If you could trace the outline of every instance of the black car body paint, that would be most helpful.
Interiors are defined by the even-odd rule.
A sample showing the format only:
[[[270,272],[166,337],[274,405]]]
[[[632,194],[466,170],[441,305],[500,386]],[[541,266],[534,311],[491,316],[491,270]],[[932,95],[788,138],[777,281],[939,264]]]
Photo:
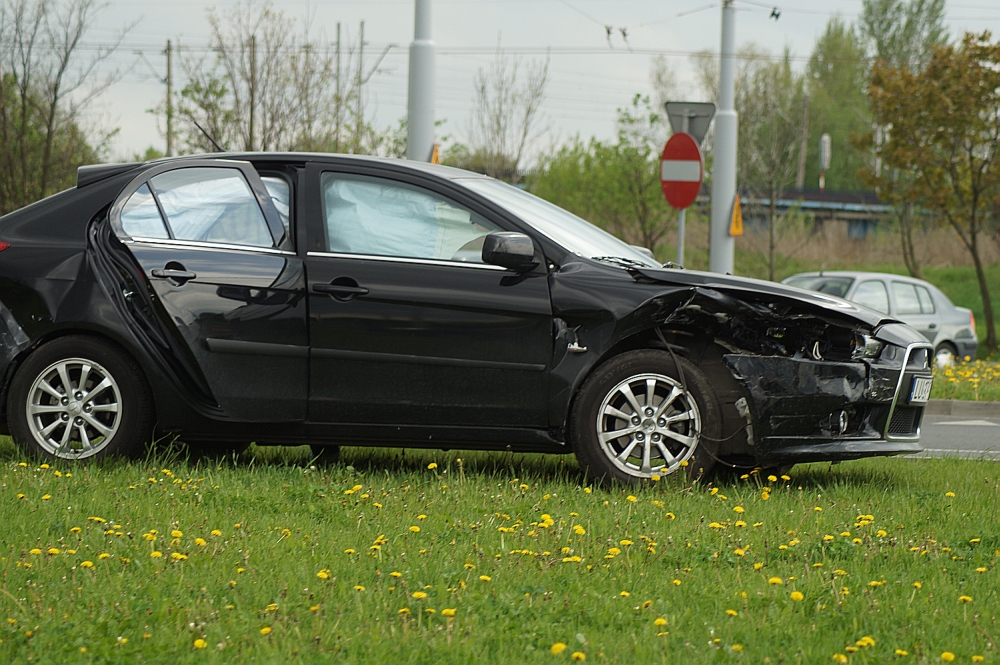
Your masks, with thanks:
[[[906,453],[916,450],[922,405],[908,405],[908,387],[915,377],[930,377],[925,346],[917,332],[846,301],[773,283],[701,272],[610,265],[574,255],[509,211],[462,184],[474,174],[404,162],[308,154],[229,154],[137,164],[81,168],[80,186],[0,218],[0,240],[11,244],[0,256],[0,429],[5,425],[6,391],[17,367],[32,350],[59,335],[82,331],[115,341],[139,362],[152,390],[160,431],[211,439],[242,439],[270,443],[317,442],[568,452],[565,423],[575,394],[592,369],[619,352],[640,348],[668,348],[702,368],[723,403],[724,435],[717,454],[734,463],[749,465]],[[326,252],[320,186],[322,173],[352,174],[406,183],[452,199],[505,231],[529,234],[537,248],[536,267],[522,273],[482,264],[463,266]],[[216,163],[243,170],[276,238],[274,250],[126,238],[115,221],[129,195],[152,175],[175,169]],[[285,237],[256,172],[285,173],[290,184],[294,239]],[[857,335],[872,335],[887,345],[877,358],[852,357]]]

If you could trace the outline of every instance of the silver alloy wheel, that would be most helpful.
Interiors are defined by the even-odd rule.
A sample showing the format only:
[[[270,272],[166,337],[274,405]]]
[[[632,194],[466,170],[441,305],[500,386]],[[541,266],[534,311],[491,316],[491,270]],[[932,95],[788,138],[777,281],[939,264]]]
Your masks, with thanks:
[[[632,376],[616,385],[605,397],[598,412],[597,434],[600,447],[615,466],[633,477],[647,478],[659,474],[666,475],[679,470],[692,457],[699,443],[701,428],[700,412],[694,397],[676,379],[660,374],[647,373]]]
[[[31,386],[25,408],[30,431],[40,446],[52,456],[67,459],[82,459],[97,454],[111,442],[121,423],[121,393],[118,385],[110,373],[97,363],[86,359],[70,358],[54,363],[40,373]]]

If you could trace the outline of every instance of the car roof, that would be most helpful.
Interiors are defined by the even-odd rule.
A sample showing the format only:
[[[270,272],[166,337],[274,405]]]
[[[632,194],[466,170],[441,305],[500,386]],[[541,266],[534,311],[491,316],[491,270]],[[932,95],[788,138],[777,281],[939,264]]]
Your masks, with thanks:
[[[824,270],[819,271],[799,273],[788,277],[784,281],[800,277],[843,277],[859,279],[884,279],[888,278],[899,281],[909,282],[915,284],[934,286],[927,281],[907,276],[891,273],[860,271],[832,271]]]
[[[195,154],[163,158],[146,162],[91,165],[79,167],[77,187],[84,187],[90,184],[121,173],[150,165],[197,159],[207,160],[218,159],[260,162],[304,162],[308,161],[347,162],[356,162],[360,164],[377,164],[402,169],[419,171],[449,180],[466,179],[489,179],[488,176],[454,167],[396,158],[379,157],[333,153],[289,152],[216,152],[218,153]]]

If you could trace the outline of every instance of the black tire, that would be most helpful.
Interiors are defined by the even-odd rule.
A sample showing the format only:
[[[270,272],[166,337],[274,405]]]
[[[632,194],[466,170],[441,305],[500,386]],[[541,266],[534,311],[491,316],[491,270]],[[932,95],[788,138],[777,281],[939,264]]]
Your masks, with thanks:
[[[8,397],[7,412],[11,435],[16,444],[30,456],[44,459],[97,460],[109,457],[126,457],[141,453],[151,436],[154,421],[151,395],[142,370],[133,358],[118,345],[95,337],[72,335],[53,340],[34,351],[16,371]],[[70,390],[67,396],[59,367],[66,373]],[[65,394],[66,404],[54,394]],[[42,388],[43,380],[55,393]],[[28,408],[40,410],[29,417]],[[109,379],[108,387],[96,390]]]
[[[338,464],[341,459],[341,451],[340,446],[330,445],[312,444],[310,448],[316,464],[323,466],[332,466]]]
[[[569,430],[574,452],[589,478],[598,482],[616,481],[627,484],[633,484],[656,475],[684,472],[692,479],[699,478],[712,469],[722,430],[721,404],[704,374],[693,364],[682,358],[676,358],[684,377],[679,373],[673,357],[667,352],[655,350],[635,350],[615,356],[597,368],[579,390],[570,413]],[[664,416],[662,422],[646,416],[647,394],[633,395],[640,409],[640,422],[635,424],[635,409],[620,388],[623,384],[646,385],[649,377],[656,377],[651,407],[656,417]],[[669,460],[661,450],[665,447],[675,461],[668,465],[653,465],[643,472],[641,459],[629,454],[623,459],[617,455],[627,448],[643,450],[648,444],[651,460],[655,454],[659,460]],[[629,430],[635,433],[609,440],[606,448],[599,440],[599,427],[610,433]],[[668,430],[694,444],[686,445],[663,433]],[[628,421],[608,413],[608,408],[633,417]],[[665,393],[674,395],[674,389],[681,391],[664,407]],[[608,451],[616,452],[616,462]]]

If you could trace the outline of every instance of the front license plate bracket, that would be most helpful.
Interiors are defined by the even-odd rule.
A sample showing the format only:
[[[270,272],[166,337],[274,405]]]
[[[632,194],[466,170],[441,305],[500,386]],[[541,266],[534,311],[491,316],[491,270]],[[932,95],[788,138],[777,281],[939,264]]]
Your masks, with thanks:
[[[932,378],[928,377],[914,377],[912,384],[909,399],[909,403],[925,403],[928,401],[932,384]]]

